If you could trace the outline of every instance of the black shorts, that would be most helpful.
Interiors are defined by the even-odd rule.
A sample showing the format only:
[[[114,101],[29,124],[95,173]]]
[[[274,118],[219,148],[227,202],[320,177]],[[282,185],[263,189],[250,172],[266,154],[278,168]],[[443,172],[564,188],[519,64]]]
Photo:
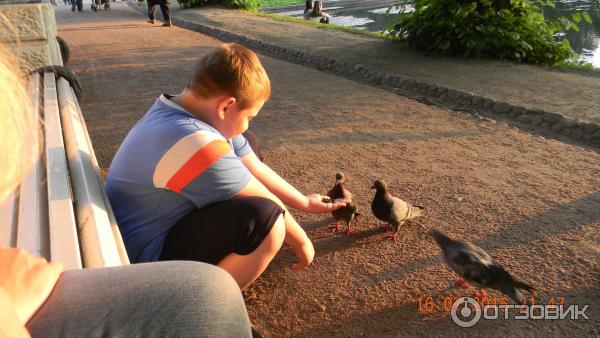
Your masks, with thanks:
[[[164,243],[159,260],[188,260],[204,262],[216,265],[224,258],[231,253],[246,255],[254,251],[263,241],[269,233],[277,219],[284,211],[274,202],[268,199],[260,197],[246,197],[227,200],[196,209],[185,216],[169,230]]]

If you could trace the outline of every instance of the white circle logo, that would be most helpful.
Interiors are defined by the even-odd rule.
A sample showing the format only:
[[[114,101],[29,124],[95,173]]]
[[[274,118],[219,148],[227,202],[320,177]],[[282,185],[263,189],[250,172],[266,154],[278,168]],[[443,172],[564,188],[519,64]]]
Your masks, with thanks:
[[[478,302],[474,299],[470,297],[463,297],[456,300],[453,304],[451,310],[451,316],[454,322],[458,325],[465,328],[473,326],[480,320],[481,316],[481,307]]]

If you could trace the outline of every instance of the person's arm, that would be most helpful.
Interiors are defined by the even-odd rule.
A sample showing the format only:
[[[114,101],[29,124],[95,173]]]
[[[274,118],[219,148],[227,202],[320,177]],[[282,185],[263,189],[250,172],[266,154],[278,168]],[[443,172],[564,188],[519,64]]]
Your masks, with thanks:
[[[298,210],[309,212],[323,213],[330,212],[346,205],[343,201],[334,201],[334,203],[324,203],[322,198],[326,197],[319,194],[311,194],[306,196],[281,177],[269,167],[258,159],[254,153],[249,153],[241,158],[242,161],[255,178],[284,203]]]
[[[271,200],[278,204],[284,211],[284,218],[286,233],[284,242],[289,245],[296,256],[300,260],[291,268],[294,270],[300,270],[312,263],[314,256],[314,247],[305,232],[287,210],[283,202],[261,183],[254,176],[247,185],[238,193],[233,197],[252,196],[256,196],[266,198]]]
[[[43,258],[31,255],[24,250],[16,248],[6,248],[0,247],[0,309],[2,320],[0,320],[0,334],[5,329],[9,332],[22,333],[19,328],[26,324],[48,297],[56,284],[62,271],[62,264],[53,262],[49,263]],[[4,328],[4,323],[11,323]]]
[[[4,289],[0,287],[0,333],[0,337],[8,337],[25,338],[29,338],[30,336],[28,332],[24,326],[20,321],[15,311],[13,303],[11,298]]]

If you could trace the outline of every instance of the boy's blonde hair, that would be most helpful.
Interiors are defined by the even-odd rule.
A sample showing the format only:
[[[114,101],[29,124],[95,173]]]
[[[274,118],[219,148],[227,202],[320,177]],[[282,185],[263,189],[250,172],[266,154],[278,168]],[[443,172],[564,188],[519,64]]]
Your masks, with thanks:
[[[31,168],[40,151],[40,144],[32,141],[28,137],[36,128],[40,128],[38,113],[34,112],[25,86],[25,81],[19,70],[19,63],[15,56],[8,51],[4,46],[0,43],[0,174],[0,203],[12,191],[18,186],[22,179]]]
[[[195,95],[206,98],[222,95],[227,95],[236,98],[241,109],[245,109],[252,103],[260,99],[267,101],[270,96],[271,88],[268,76],[256,54],[244,46],[234,43],[228,43],[218,46],[197,62],[187,86]]]

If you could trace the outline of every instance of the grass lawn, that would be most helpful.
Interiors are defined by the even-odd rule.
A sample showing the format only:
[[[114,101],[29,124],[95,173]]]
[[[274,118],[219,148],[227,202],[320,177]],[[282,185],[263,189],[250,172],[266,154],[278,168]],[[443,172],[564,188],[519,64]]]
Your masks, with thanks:
[[[304,4],[305,1],[299,0],[259,0],[259,7],[262,8],[282,7],[284,6],[295,5]]]
[[[269,13],[255,12],[248,12],[257,16],[268,17],[278,21],[295,22],[308,25],[316,27],[330,29],[338,30],[361,35],[364,35],[376,38],[387,39],[377,32],[373,32],[352,27],[329,24],[323,24],[315,21],[307,20],[301,18],[297,18],[289,16],[282,16],[274,14]]]

